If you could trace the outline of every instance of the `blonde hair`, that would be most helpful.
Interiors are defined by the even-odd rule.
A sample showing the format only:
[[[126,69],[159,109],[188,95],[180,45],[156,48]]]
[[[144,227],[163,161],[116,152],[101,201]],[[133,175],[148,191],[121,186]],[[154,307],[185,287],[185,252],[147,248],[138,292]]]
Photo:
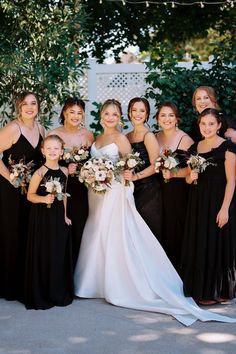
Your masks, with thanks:
[[[101,107],[100,112],[100,116],[104,110],[109,106],[112,105],[116,107],[121,117],[122,115],[122,111],[121,104],[118,100],[114,99],[107,99],[103,104]]]
[[[61,145],[62,149],[64,149],[64,146],[65,144],[62,138],[59,136],[55,134],[51,134],[53,135],[47,135],[49,136],[45,137],[41,144],[41,148],[45,148],[44,147],[45,142],[49,141],[54,140],[58,141]]]
[[[217,98],[216,93],[213,87],[209,86],[199,86],[194,92],[192,98],[192,104],[196,111],[196,105],[195,101],[196,99],[196,95],[198,91],[203,91],[207,92],[207,94],[210,98],[210,99],[214,104],[216,109],[219,110],[220,110],[220,107],[217,101]]]

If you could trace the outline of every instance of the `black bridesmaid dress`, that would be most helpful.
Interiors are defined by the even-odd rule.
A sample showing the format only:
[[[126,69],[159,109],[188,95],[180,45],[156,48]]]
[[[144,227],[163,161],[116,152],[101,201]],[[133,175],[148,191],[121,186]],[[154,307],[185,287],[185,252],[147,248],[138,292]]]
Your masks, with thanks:
[[[235,297],[236,285],[236,268],[235,264],[236,250],[236,212],[234,202],[232,200],[229,210],[229,221],[223,228],[219,228],[216,223],[216,217],[222,205],[226,184],[226,179],[224,163],[225,161],[225,154],[227,150],[236,153],[236,145],[229,141],[224,141],[219,147],[215,148],[208,152],[199,154],[201,156],[212,161],[216,165],[209,165],[204,172],[200,173],[197,184],[191,184],[189,191],[189,198],[186,217],[186,222],[181,261],[181,276],[183,280],[185,296],[191,296],[197,300],[216,300],[220,298],[231,299]],[[197,142],[189,148],[189,153],[196,153],[197,149]]]
[[[12,185],[4,177],[0,175],[0,228],[1,226],[0,239],[0,297],[9,300],[17,300],[24,302],[23,290],[24,288],[24,270],[28,223],[29,209],[30,203],[27,201],[26,194],[22,195],[20,188],[16,188]],[[2,160],[7,167],[9,166],[9,157],[17,163],[20,159],[24,158],[26,163],[27,163],[33,160],[35,170],[41,163],[43,158],[40,147],[42,139],[40,134],[37,146],[34,148],[22,133],[16,143],[12,145],[9,149],[4,151]]]
[[[156,174],[155,174],[148,177],[140,179],[141,180],[134,181],[134,196],[136,208],[159,242],[161,242],[162,234],[161,226],[162,214],[162,201],[161,194],[160,183]],[[137,172],[139,172],[150,166],[150,163],[148,153],[143,141],[131,143],[132,148],[135,152],[139,152],[140,156],[144,163],[141,167]]]
[[[56,306],[65,306],[70,304],[73,299],[73,273],[71,249],[71,242],[70,227],[65,223],[64,216],[64,205],[63,201],[58,201],[56,197],[49,209],[45,203],[32,203],[30,212],[29,227],[26,261],[25,294],[25,305],[27,309],[47,309]],[[66,186],[66,177],[61,169],[56,170],[48,169],[37,191],[38,195],[45,195],[48,193],[43,185],[50,177],[55,178],[60,178],[60,183]]]
[[[67,216],[71,219],[72,223],[72,231],[71,229],[72,237],[72,251],[73,267],[75,268],[78,257],[82,236],[84,228],[88,215],[88,191],[85,185],[79,181],[77,177],[69,176],[68,178],[67,191],[71,196],[67,199]]]
[[[181,253],[185,223],[186,211],[188,199],[188,195],[189,185],[185,182],[185,178],[171,178],[166,184],[161,173],[160,173],[162,196],[162,245],[168,257],[177,271],[179,272]],[[187,167],[186,160],[186,151],[181,150],[177,147],[176,151],[175,149],[176,157],[180,161],[179,168]]]

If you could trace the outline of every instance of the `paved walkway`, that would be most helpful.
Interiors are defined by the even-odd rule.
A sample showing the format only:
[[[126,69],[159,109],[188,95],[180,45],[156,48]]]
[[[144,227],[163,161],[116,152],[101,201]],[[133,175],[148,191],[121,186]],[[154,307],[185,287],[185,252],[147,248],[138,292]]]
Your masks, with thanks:
[[[45,311],[28,311],[18,302],[9,302],[0,299],[0,354],[236,354],[236,324],[231,324],[212,322],[205,323],[197,322],[190,327],[185,327],[170,316],[115,307],[101,300],[74,300],[73,304],[64,308],[55,308]],[[227,305],[219,305],[211,307],[212,311],[236,317],[236,300]]]

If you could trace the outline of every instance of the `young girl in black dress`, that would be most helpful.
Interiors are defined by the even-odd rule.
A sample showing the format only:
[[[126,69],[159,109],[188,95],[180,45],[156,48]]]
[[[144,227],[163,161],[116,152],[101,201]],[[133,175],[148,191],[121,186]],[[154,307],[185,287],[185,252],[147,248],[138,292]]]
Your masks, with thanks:
[[[184,285],[184,292],[186,296],[191,296],[201,304],[208,305],[234,298],[236,289],[236,270],[235,266],[236,244],[236,236],[235,207],[233,197],[235,186],[235,181],[236,145],[230,141],[223,138],[218,135],[221,127],[221,122],[219,112],[215,109],[207,108],[200,115],[198,120],[200,131],[204,139],[199,142],[192,145],[188,151],[193,155],[198,154],[210,163],[202,173],[198,173],[193,169],[187,177],[187,182],[191,184],[187,209],[185,232],[183,243],[181,270],[181,274]],[[197,179],[197,184],[193,183]]]
[[[67,217],[65,213],[66,207],[66,201],[65,194],[68,172],[66,167],[59,167],[59,160],[63,153],[63,141],[58,135],[51,135],[46,137],[42,145],[42,151],[45,156],[46,160],[45,164],[38,169],[32,177],[29,187],[27,198],[32,203],[29,225],[28,243],[26,261],[25,298],[25,304],[27,309],[46,309],[56,306],[65,306],[71,303],[73,299],[73,274],[71,248],[70,226],[71,222]],[[57,194],[48,189],[48,184],[53,181],[56,181],[58,187]],[[59,193],[63,200],[57,198]]]

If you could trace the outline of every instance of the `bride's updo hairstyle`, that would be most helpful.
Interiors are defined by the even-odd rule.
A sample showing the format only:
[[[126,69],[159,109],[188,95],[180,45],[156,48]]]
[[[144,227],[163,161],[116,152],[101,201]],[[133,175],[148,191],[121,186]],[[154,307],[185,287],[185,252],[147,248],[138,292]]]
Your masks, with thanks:
[[[129,101],[128,108],[128,118],[131,122],[131,115],[132,109],[135,103],[140,102],[142,102],[144,104],[146,112],[146,117],[145,122],[147,122],[149,118],[150,114],[150,105],[147,99],[139,97],[135,97]]]
[[[120,118],[122,115],[122,111],[121,104],[118,100],[114,99],[107,99],[103,104],[101,107],[100,111],[100,115],[102,115],[103,111],[109,106],[111,105],[115,106],[118,112],[119,112]]]

